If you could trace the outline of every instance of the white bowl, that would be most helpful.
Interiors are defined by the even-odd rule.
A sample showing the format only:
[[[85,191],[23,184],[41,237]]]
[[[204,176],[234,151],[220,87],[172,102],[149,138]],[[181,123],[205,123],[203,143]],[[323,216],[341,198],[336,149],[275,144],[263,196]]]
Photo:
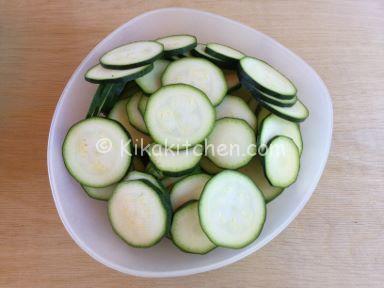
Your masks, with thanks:
[[[168,8],[148,12],[129,21],[114,31],[98,44],[87,56],[73,74],[62,93],[54,114],[50,130],[47,155],[49,178],[54,199],[58,212],[65,227],[76,243],[93,258],[109,267],[128,274],[146,277],[171,277],[194,274],[219,268],[239,260],[261,248],[282,231],[298,214],[311,196],[322,174],[330,149],[333,119],[331,99],[325,85],[315,71],[299,57],[271,38],[247,26],[220,16],[195,10],[178,8]],[[137,249],[129,247],[114,234],[108,221],[105,202],[89,198],[67,172],[63,163],[61,148],[63,140],[69,127],[84,117],[97,86],[85,81],[83,76],[86,70],[97,63],[100,56],[108,50],[124,43],[138,40],[151,39],[179,33],[195,34],[200,42],[216,42],[229,45],[251,55],[265,60],[287,75],[298,86],[298,95],[310,110],[310,116],[302,125],[304,148],[301,161],[301,169],[298,181],[267,206],[267,219],[263,230],[259,238],[249,246],[240,250],[217,249],[204,256],[181,253],[167,238],[151,249]]]

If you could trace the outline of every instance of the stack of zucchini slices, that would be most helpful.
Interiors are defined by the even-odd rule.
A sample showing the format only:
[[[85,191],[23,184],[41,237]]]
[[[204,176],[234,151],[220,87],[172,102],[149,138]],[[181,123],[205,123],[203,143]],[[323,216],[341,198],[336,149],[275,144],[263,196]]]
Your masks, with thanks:
[[[299,172],[300,158],[303,147],[299,125],[308,115],[308,111],[297,95],[297,89],[291,81],[264,61],[247,56],[241,52],[228,46],[216,43],[201,44],[193,35],[173,35],[150,41],[139,41],[126,44],[107,52],[100,59],[100,63],[85,72],[85,78],[88,82],[99,84],[85,119],[73,125],[69,130],[63,144],[63,158],[69,173],[79,182],[90,197],[108,201],[108,214],[113,229],[120,238],[133,247],[151,247],[165,237],[169,237],[181,251],[198,254],[205,254],[217,247],[242,248],[253,242],[261,232],[266,218],[266,203],[270,202],[295,181]]]

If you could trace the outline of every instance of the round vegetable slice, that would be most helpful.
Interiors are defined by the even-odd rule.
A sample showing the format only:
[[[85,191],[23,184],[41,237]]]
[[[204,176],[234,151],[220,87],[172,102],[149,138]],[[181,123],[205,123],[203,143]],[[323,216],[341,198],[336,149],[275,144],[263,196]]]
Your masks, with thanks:
[[[195,36],[189,35],[171,35],[173,36],[169,36],[157,39],[156,41],[160,43],[164,46],[164,53],[166,57],[176,56],[177,55],[189,52],[191,50],[196,46],[197,42],[197,40]]]
[[[223,171],[223,169],[214,164],[208,157],[204,156],[203,156],[200,162],[200,166],[202,170],[203,170],[207,173],[213,175],[218,173],[222,171]]]
[[[181,250],[188,253],[201,254],[205,254],[207,253],[216,247],[209,239],[205,234],[200,225],[199,219],[198,208],[198,201],[191,201],[176,211],[173,220],[171,228],[172,240],[175,245]]]
[[[206,59],[218,66],[225,69],[235,69],[237,65],[237,63],[229,62],[224,61],[218,58],[212,56],[205,51],[206,49],[206,45],[201,43],[199,43],[191,52],[193,56],[205,58]]]
[[[132,96],[128,102],[126,108],[129,121],[135,128],[144,133],[148,133],[148,130],[145,123],[142,115],[140,112],[139,107],[139,103],[143,95],[142,92],[138,92]]]
[[[296,88],[291,81],[278,71],[274,68],[265,62],[259,59],[251,57],[245,57],[240,60],[239,71],[240,80],[245,79],[243,80],[252,83],[255,87],[261,91],[266,93],[272,96],[281,97],[286,97],[290,98],[294,96],[297,92]]]
[[[276,115],[289,121],[298,123],[303,121],[309,116],[309,112],[305,105],[299,100],[297,100],[295,104],[293,106],[289,107],[280,107],[276,105],[268,103],[264,101],[259,101],[260,105],[261,105],[272,113]]]
[[[211,133],[207,139],[206,152],[207,156],[213,163],[221,168],[230,169],[237,169],[247,164],[256,153],[256,138],[254,130],[242,119],[228,118],[223,118],[217,121]]]
[[[101,64],[97,64],[88,70],[85,75],[85,79],[90,82],[98,84],[107,82],[109,83],[113,82],[126,81],[130,81],[140,77],[148,73],[153,69],[153,65],[151,64],[135,68],[128,69],[124,70],[118,70],[108,69],[104,68]]]
[[[92,117],[77,123],[70,128],[64,140],[62,148],[64,162],[69,172],[77,181],[86,186],[97,187],[105,187],[117,182],[123,178],[129,168],[131,160],[130,146],[127,147],[127,153],[121,153],[121,147],[122,143],[130,143],[130,137],[121,125],[115,121],[98,117]]]
[[[228,46],[216,43],[208,43],[205,50],[208,54],[212,56],[220,59],[224,61],[232,62],[236,62],[243,58],[245,55],[241,52],[235,49]]]
[[[170,193],[170,198],[172,206],[174,211],[184,204],[192,200],[198,200],[203,189],[208,180],[212,177],[211,176],[203,173],[199,173],[201,174],[196,174],[188,176],[177,182],[173,187]]]
[[[150,159],[157,169],[163,172],[163,174],[171,176],[179,176],[187,173],[192,171],[201,159],[203,153],[203,149],[202,145],[197,145],[192,148],[188,149],[178,150],[173,150],[165,147],[158,144],[151,144],[147,151]]]
[[[264,157],[265,173],[267,178],[271,184],[276,187],[280,187],[284,188],[289,186],[295,182],[297,178],[299,170],[300,164],[300,158],[299,151],[296,145],[291,138],[283,136],[279,136],[272,139],[268,147],[268,151]]]
[[[205,186],[199,201],[199,214],[201,226],[204,231],[210,240],[218,246],[232,248],[243,248],[255,240],[259,235],[263,227],[266,216],[266,209],[263,195],[251,179],[239,172],[227,170],[216,175],[209,180]]]
[[[299,149],[299,153],[301,154],[303,148],[303,144],[299,125],[295,123],[288,121],[277,116],[272,114],[271,114],[265,118],[260,127],[258,141],[258,148],[262,147],[266,148],[268,144],[274,137],[279,136],[285,136],[291,138]]]
[[[160,192],[156,190],[155,186],[149,184],[143,180],[135,180],[120,183],[116,188],[108,204],[108,212],[110,221],[113,228],[117,235],[128,244],[134,247],[149,247],[155,245],[167,233],[169,220],[169,212],[163,204]]]
[[[209,99],[214,106],[219,104],[221,102],[227,91],[227,84],[223,72],[216,66],[207,60],[198,58],[183,58],[170,64],[165,71],[162,77],[162,81],[163,85],[178,84],[178,83],[191,85],[199,89],[206,94]]]
[[[147,103],[145,115],[145,122],[149,132],[155,142],[172,149],[190,147],[202,142],[212,129],[215,121],[215,112],[209,100],[203,92],[191,86],[183,84],[176,84],[162,87],[156,93],[152,94]]]
[[[216,118],[219,119],[227,117],[241,119],[245,120],[254,130],[257,125],[257,121],[256,117],[254,113],[247,104],[244,100],[237,96],[227,95],[219,105],[215,107],[216,111]]]
[[[138,67],[143,66],[149,64],[153,62],[157,59],[162,57],[163,53],[163,45],[155,41],[139,41],[123,45],[107,52],[100,58],[100,62],[105,68],[114,69],[126,69]]]

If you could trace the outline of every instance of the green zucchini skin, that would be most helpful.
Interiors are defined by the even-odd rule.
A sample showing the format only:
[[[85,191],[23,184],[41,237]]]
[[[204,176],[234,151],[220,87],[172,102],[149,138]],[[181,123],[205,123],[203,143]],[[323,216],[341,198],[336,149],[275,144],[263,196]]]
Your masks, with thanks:
[[[264,101],[261,101],[260,99],[259,103],[261,106],[270,112],[288,121],[295,122],[293,123],[298,123],[302,122],[309,116],[309,112],[307,108],[306,109],[307,114],[302,118],[298,118],[287,115],[275,109],[270,105]]]
[[[197,43],[196,42],[194,43],[189,45],[182,48],[176,49],[174,49],[170,51],[164,51],[164,57],[169,59],[174,60],[172,57],[177,56],[184,57],[183,54],[189,52],[196,47]]]
[[[254,80],[245,72],[241,66],[242,65],[239,65],[237,66],[238,76],[242,84],[244,82],[249,83],[259,90],[271,96],[273,96],[282,99],[291,99],[296,95],[288,95],[280,94],[266,88],[258,83]],[[267,65],[270,65],[264,61]],[[294,87],[295,87],[291,81],[290,81]]]
[[[119,100],[122,93],[126,84],[127,83],[121,82],[111,83],[100,84],[96,91],[87,113],[86,118],[94,117],[96,116],[100,116],[102,113],[107,115],[115,104]]]
[[[210,48],[210,44],[207,44],[205,51],[210,55],[223,61],[228,63],[232,63],[235,67],[238,63],[239,59],[232,58],[218,52]],[[221,44],[218,45],[224,46],[237,51],[238,52],[242,54],[241,52],[234,48]]]
[[[251,83],[246,81],[247,80],[242,79],[241,81],[241,85],[250,92],[251,95],[258,101],[263,101],[277,106],[284,107],[289,107],[293,106],[296,102],[297,100],[297,96],[295,96],[290,99],[280,99],[258,90],[258,89],[254,87]]]
[[[212,56],[210,57],[201,53],[195,49],[194,48],[191,52],[192,56],[197,57],[203,58],[208,60],[221,68],[232,70],[235,70],[237,66],[237,63],[230,62],[226,62],[216,58],[212,57]]]

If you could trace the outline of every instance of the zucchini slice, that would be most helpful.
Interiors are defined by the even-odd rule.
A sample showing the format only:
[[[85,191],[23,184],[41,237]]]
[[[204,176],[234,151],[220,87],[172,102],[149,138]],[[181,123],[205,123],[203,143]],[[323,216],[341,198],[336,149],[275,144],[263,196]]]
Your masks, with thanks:
[[[235,49],[228,46],[216,43],[208,43],[206,46],[205,52],[212,56],[227,62],[234,62],[236,63],[245,56],[243,53]]]
[[[100,63],[106,68],[111,69],[128,69],[143,66],[149,64],[162,57],[163,53],[163,45],[155,41],[139,41],[126,44],[109,51],[103,55],[100,59]]]
[[[157,39],[156,41],[160,43],[164,46],[164,55],[167,57],[177,56],[178,55],[189,52],[191,50],[197,45],[197,40],[195,36],[189,35],[171,35],[173,36],[169,36]]]
[[[94,187],[105,187],[120,181],[124,176],[129,168],[131,160],[130,146],[127,147],[127,153],[121,153],[121,143],[130,143],[130,136],[118,122],[104,118],[98,117],[92,117],[74,124],[69,130],[64,140],[62,148],[62,152],[65,165],[70,174],[82,185]]]
[[[148,128],[149,133],[156,142],[171,149],[180,148],[186,148],[202,142],[212,129],[215,121],[215,111],[206,95],[200,90],[188,85],[182,84],[175,84],[162,87],[155,93],[151,95],[147,104],[145,115],[145,122]],[[173,63],[168,66],[171,67]]]
[[[267,153],[264,157],[265,173],[267,178],[271,184],[276,187],[280,187],[284,188],[289,186],[295,182],[297,178],[299,170],[300,164],[300,156],[299,151],[296,145],[291,138],[284,136],[278,136],[273,138],[269,144]]]
[[[187,177],[184,175],[182,176],[175,176],[177,177],[168,176],[164,177],[161,181],[162,185],[164,185],[166,188],[171,189],[175,183],[176,183],[185,177]]]
[[[296,95],[289,99],[283,99],[273,96],[267,94],[257,89],[246,81],[243,81],[242,84],[251,94],[257,101],[263,101],[268,104],[272,104],[281,107],[290,107],[294,105],[297,101],[297,99]]]
[[[164,175],[173,176],[180,176],[190,172],[194,170],[201,158],[203,154],[203,149],[202,145],[197,145],[192,148],[188,149],[180,150],[173,150],[165,147],[158,144],[151,144],[148,149],[147,152],[151,161],[157,169],[161,171]]]
[[[204,92],[214,106],[221,102],[227,91],[227,84],[223,72],[216,66],[210,62],[204,59],[194,58],[183,58],[170,64],[165,71],[162,77],[162,85],[177,84],[187,84],[197,88]]]
[[[259,150],[261,146],[267,147],[268,143],[276,136],[285,136],[291,138],[294,142],[298,148],[300,155],[303,148],[303,144],[299,125],[295,123],[285,120],[273,114],[268,115],[262,123],[259,131],[258,140],[258,144]]]
[[[211,242],[202,229],[200,223],[199,219],[198,206],[198,201],[190,201],[182,207],[178,209],[174,215],[172,224],[171,229],[172,240],[175,245],[181,250],[188,253],[201,254],[205,254],[213,250],[216,246]]]
[[[279,187],[275,187],[271,185],[265,176],[262,163],[261,157],[257,156],[251,160],[249,164],[239,169],[238,171],[249,177],[256,185],[262,193],[265,199],[266,203],[268,203],[274,199],[282,193],[284,189]]]
[[[142,95],[139,102],[138,107],[139,111],[141,114],[144,120],[144,118],[145,112],[147,103],[149,99],[149,97],[148,96]]]
[[[128,102],[126,108],[129,121],[135,128],[144,133],[148,133],[148,130],[144,121],[144,119],[139,109],[139,103],[143,95],[142,92],[138,92],[132,96]]]
[[[177,182],[173,187],[170,193],[170,199],[173,211],[174,211],[184,204],[192,200],[198,200],[203,189],[208,180],[212,177],[211,176],[203,173],[199,173],[201,174],[196,174],[188,176]]]
[[[134,181],[122,182],[117,186],[108,204],[108,209],[109,219],[116,234],[130,246],[142,248],[154,246],[167,233],[170,213],[163,204],[161,193],[157,189],[157,188],[144,180],[132,180]]]
[[[152,139],[147,135],[134,128],[129,121],[127,113],[127,106],[129,99],[123,99],[116,103],[115,105],[107,117],[118,122],[128,131],[131,136],[132,144],[134,147],[138,147],[142,149],[152,142]]]
[[[99,84],[104,83],[108,83],[119,82],[124,81],[125,82],[133,80],[142,76],[148,73],[153,69],[153,65],[149,64],[144,66],[123,70],[118,70],[108,69],[104,68],[101,64],[97,64],[88,70],[85,75],[85,79],[89,82]]]
[[[303,103],[299,100],[297,100],[297,101],[293,106],[289,107],[280,107],[276,105],[271,104],[264,101],[259,101],[260,105],[261,105],[272,113],[276,115],[289,121],[298,123],[299,122],[303,122],[309,115],[309,111]]]
[[[216,165],[222,168],[229,169],[236,169],[246,165],[256,154],[256,140],[255,133],[251,126],[245,121],[241,119],[229,118],[223,118],[217,121],[211,133],[207,139],[206,153],[208,158]]]
[[[219,119],[227,117],[241,119],[245,120],[254,130],[257,125],[257,121],[256,117],[254,113],[247,104],[244,100],[239,97],[235,96],[227,95],[224,99],[219,105],[215,107],[216,111],[216,119]]]
[[[240,80],[245,81],[251,83],[259,90],[268,94],[272,96],[284,98],[292,98],[297,92],[296,88],[291,81],[274,68],[265,62],[259,59],[250,57],[245,57],[240,60],[239,71],[239,76]]]
[[[271,114],[271,112],[270,112],[264,108],[260,105],[259,104],[256,110],[257,122],[257,131],[260,131],[260,128],[263,121],[267,116]]]
[[[208,157],[204,156],[203,156],[199,164],[202,170],[209,174],[214,175],[222,171],[223,171],[223,169],[214,164]]]
[[[158,90],[161,86],[161,77],[167,66],[169,65],[170,61],[162,59],[157,59],[153,64],[153,69],[148,73],[141,77],[136,79],[135,81],[145,94],[152,94]]]
[[[254,241],[259,235],[263,227],[266,216],[266,209],[263,195],[250,178],[236,171],[226,170],[216,175],[209,180],[205,186],[199,201],[199,214],[201,226],[203,230],[211,241],[218,246],[230,248],[242,248]]]
[[[228,62],[222,60],[218,58],[212,56],[205,51],[206,49],[206,45],[204,44],[198,43],[196,47],[191,52],[193,56],[197,57],[201,57],[206,59],[218,66],[225,69],[235,69],[237,65],[236,63]]]

